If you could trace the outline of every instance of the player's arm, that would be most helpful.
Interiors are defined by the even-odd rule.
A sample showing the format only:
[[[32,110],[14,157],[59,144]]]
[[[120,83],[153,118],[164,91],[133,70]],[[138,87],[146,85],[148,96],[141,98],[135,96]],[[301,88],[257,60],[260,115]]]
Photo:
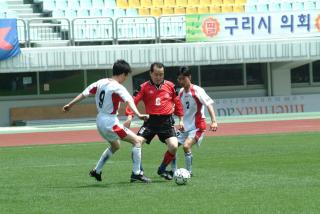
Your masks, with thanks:
[[[63,112],[67,112],[67,111],[71,110],[72,106],[84,99],[85,97],[81,92],[79,95],[74,98],[74,99],[64,106],[63,107]]]
[[[142,99],[144,95],[143,90],[141,85],[134,91],[133,98],[135,106],[137,106],[137,105]],[[128,128],[130,127],[132,121],[133,115],[134,113],[129,105],[126,107],[126,111],[127,119],[124,123],[123,125]]]
[[[135,104],[133,99],[131,99],[126,102],[127,104],[135,114],[136,115],[142,120],[146,120],[150,117],[149,116],[145,114],[141,114],[138,110]]]
[[[214,101],[211,99],[203,89],[200,89],[198,92],[198,94],[200,102],[206,106],[211,119],[210,128],[211,131],[217,131],[218,126],[216,117],[215,112],[213,106]]]
[[[215,112],[213,108],[212,104],[209,104],[207,107],[211,120],[210,129],[212,131],[217,131],[218,126],[216,117]]]
[[[92,96],[95,95],[97,88],[97,83],[95,82],[88,86],[84,91],[74,98],[74,99],[64,106],[63,106],[62,110],[63,112],[67,112],[67,111],[71,110],[72,106],[84,99],[88,96]]]
[[[184,115],[183,106],[179,97],[176,89],[174,87],[173,103],[174,101],[174,113],[178,118],[179,119],[178,128],[180,131],[184,131],[184,126],[183,117]]]

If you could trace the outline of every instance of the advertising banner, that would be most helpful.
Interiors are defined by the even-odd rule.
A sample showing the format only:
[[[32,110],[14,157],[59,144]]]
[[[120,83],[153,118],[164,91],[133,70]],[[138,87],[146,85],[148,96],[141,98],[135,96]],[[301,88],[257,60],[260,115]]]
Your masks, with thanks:
[[[229,41],[248,40],[273,39],[301,37],[320,36],[320,11],[318,10],[310,11],[289,11],[265,13],[239,13],[217,14],[194,14],[186,15],[186,28],[187,34],[186,38],[187,42],[214,41]]]

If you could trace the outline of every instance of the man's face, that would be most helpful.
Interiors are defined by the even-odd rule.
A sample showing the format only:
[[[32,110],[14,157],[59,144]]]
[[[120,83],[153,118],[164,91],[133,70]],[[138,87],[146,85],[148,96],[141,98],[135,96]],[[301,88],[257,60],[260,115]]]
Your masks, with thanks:
[[[121,78],[119,83],[121,83],[121,84],[127,80],[128,76],[129,75],[125,75],[123,72],[121,75]]]
[[[191,81],[190,83],[190,78],[192,77],[181,75],[179,75],[177,80],[179,84],[181,87],[185,87],[189,85],[190,85]]]
[[[164,79],[164,68],[162,67],[163,68],[159,68],[156,66],[153,67],[153,72],[150,72],[151,80],[152,80],[154,84],[158,85],[161,84]]]

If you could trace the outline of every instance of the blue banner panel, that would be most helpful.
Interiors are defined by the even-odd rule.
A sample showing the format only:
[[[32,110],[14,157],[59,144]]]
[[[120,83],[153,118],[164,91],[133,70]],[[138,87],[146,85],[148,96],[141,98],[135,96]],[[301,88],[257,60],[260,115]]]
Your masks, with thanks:
[[[0,60],[4,60],[17,55],[20,54],[20,49],[18,37],[17,28],[17,20],[15,19],[0,19]]]

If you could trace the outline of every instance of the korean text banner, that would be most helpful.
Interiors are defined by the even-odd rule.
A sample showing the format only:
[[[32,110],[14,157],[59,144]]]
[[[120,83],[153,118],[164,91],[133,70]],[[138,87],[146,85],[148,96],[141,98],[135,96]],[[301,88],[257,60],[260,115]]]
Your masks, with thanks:
[[[258,13],[224,14],[202,14],[186,15],[186,27],[187,35],[186,39],[188,42],[209,41],[225,41],[252,40],[286,38],[320,36],[320,11],[293,11],[291,12]]]
[[[19,42],[18,38],[17,29],[17,20],[15,19],[0,19],[0,60],[2,60],[18,55],[20,52]]]

